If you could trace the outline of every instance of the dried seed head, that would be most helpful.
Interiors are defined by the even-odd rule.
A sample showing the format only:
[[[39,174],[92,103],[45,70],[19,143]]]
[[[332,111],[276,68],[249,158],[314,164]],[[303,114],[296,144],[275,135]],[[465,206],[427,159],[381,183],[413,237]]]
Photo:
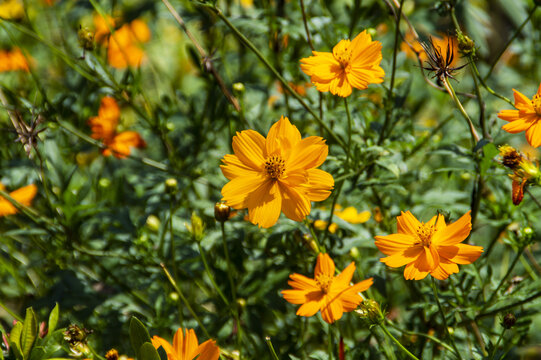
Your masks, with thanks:
[[[505,315],[502,322],[502,325],[505,329],[509,329],[515,325],[517,319],[516,318],[514,314],[510,313],[509,313]]]

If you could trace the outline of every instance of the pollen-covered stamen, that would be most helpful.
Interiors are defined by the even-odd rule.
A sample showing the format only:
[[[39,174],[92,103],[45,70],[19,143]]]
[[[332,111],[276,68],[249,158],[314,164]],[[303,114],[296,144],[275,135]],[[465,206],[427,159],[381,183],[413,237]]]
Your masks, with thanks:
[[[265,163],[265,169],[267,173],[270,178],[276,180],[280,178],[283,174],[285,170],[285,161],[278,155],[273,155],[269,157],[268,157]]]
[[[534,95],[534,96],[532,99],[532,104],[535,111],[537,115],[541,116],[541,94],[537,93],[539,94]]]
[[[350,40],[341,40],[333,49],[333,54],[336,60],[340,63],[342,68],[347,68],[351,59],[351,51],[352,49]]]
[[[324,294],[330,293],[329,292],[333,281],[333,277],[323,273],[319,274],[315,277],[315,280],[318,286]]]
[[[418,227],[416,231],[417,232],[417,236],[420,242],[421,245],[425,247],[430,247],[431,243],[432,236],[435,230],[433,225],[428,225],[423,223],[419,226]]]

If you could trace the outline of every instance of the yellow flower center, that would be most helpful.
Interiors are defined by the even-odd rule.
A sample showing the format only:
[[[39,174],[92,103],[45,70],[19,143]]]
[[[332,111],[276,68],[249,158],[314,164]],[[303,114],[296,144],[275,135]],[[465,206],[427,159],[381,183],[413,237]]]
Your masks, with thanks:
[[[537,115],[541,116],[541,94],[536,94],[532,99],[532,104],[534,109],[537,114]]]
[[[431,244],[431,239],[433,234],[435,230],[433,225],[427,225],[423,223],[417,229],[417,236],[421,244],[425,247],[429,247]]]
[[[351,49],[351,41],[349,40],[341,40],[333,49],[333,54],[336,60],[340,63],[342,68],[344,68],[344,69],[348,67],[352,52]]]
[[[324,294],[327,294],[329,291],[333,281],[333,277],[331,277],[326,274],[322,273],[318,275],[317,275],[315,279],[316,282],[319,287]]]
[[[268,175],[271,179],[276,180],[280,178],[281,177],[285,170],[285,161],[278,155],[273,155],[269,157],[268,157],[265,163],[265,169]]]

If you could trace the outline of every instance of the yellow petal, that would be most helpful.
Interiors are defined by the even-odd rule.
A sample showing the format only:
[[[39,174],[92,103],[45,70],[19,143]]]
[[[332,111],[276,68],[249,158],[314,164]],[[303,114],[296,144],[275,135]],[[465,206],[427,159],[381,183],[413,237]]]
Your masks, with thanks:
[[[266,181],[250,193],[246,199],[246,207],[248,207],[249,213],[249,219],[252,223],[264,228],[267,228],[275,224],[279,217],[282,206],[282,197],[279,191],[275,190],[278,186],[276,182],[270,181]],[[239,178],[232,180],[233,182]]]
[[[443,246],[454,245],[463,241],[467,238],[471,231],[471,218],[470,211],[469,211],[456,221],[445,228],[441,231],[436,231],[432,237],[432,244],[436,246]]]
[[[236,209],[242,209],[248,207],[247,199],[250,194],[268,181],[262,174],[258,173],[256,175],[250,176],[237,177],[229,181],[222,189],[222,200],[225,201],[227,205]]]
[[[220,166],[221,170],[225,177],[231,180],[236,177],[257,176],[259,172],[243,163],[240,160],[236,155],[226,154],[222,160],[222,162],[225,164]]]
[[[465,244],[459,244],[461,243],[451,246],[440,247],[438,250],[441,256],[455,263],[460,264],[470,264],[477,260],[483,252],[483,248],[480,246],[476,246]]]
[[[266,142],[266,151],[268,156],[278,153],[283,154],[287,153],[301,141],[301,135],[296,126],[292,125],[287,117],[282,116],[279,121],[272,125],[267,135]]]
[[[330,277],[334,277],[335,267],[334,261],[333,261],[327,253],[319,253],[317,260],[315,271],[315,275],[316,279],[319,274],[324,274]]]
[[[261,170],[264,164],[266,156],[265,139],[262,135],[252,130],[244,130],[233,137],[233,142],[232,146],[235,154],[244,164],[251,168]]]
[[[286,217],[292,220],[301,222],[310,212],[311,208],[311,204],[309,199],[303,194],[295,188],[287,186],[280,184],[279,186],[282,198],[281,209]]]
[[[287,171],[294,171],[298,169],[306,170],[320,166],[325,160],[328,154],[328,148],[323,138],[316,136],[311,136],[300,141],[291,151],[290,156],[286,164]]]
[[[215,341],[211,339],[209,339],[201,344],[198,348],[197,353],[200,356],[196,358],[198,359],[196,360],[218,360],[220,355],[220,351],[218,346],[217,346]]]
[[[322,170],[318,169],[307,169],[308,179],[308,183],[305,189],[305,195],[312,201],[322,201],[328,198],[334,186],[334,180],[331,174]]]

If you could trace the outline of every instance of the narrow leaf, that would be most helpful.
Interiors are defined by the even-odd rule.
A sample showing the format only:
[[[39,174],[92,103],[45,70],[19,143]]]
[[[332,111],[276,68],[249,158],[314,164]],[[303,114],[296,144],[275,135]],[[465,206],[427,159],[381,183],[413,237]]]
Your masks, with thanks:
[[[131,343],[134,350],[136,352],[137,358],[140,358],[139,350],[140,350],[142,345],[147,342],[151,343],[150,336],[146,328],[141,321],[136,318],[137,317],[132,317],[130,323],[130,328],[129,332],[130,338]]]
[[[57,302],[55,306],[49,315],[48,326],[48,335],[52,333],[56,328],[58,322],[59,314],[59,306]]]
[[[160,360],[160,357],[158,353],[152,344],[148,342],[146,342],[140,347],[139,352],[138,360]]]
[[[23,329],[23,323],[19,321],[15,325],[12,329],[10,335],[9,340],[10,348],[12,349],[13,353],[18,360],[22,359],[21,342],[21,336]]]
[[[21,347],[23,358],[25,360],[29,358],[30,352],[37,335],[37,320],[33,311],[32,307],[26,309],[26,314],[22,331],[20,343],[21,343]]]

